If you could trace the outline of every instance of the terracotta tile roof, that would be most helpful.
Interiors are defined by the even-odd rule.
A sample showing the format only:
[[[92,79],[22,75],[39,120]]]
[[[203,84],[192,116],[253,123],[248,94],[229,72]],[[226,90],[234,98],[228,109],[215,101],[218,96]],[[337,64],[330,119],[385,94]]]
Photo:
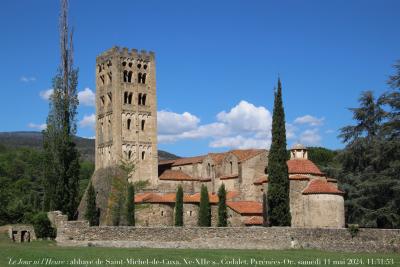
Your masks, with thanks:
[[[289,176],[289,180],[310,180],[310,177],[303,175],[295,174],[297,175],[291,175]]]
[[[261,216],[254,216],[246,218],[244,222],[246,226],[247,225],[262,225],[263,223],[263,217]]]
[[[226,155],[226,153],[209,153],[210,156],[215,163],[215,164],[219,165],[217,164],[221,164]]]
[[[176,194],[174,193],[161,194],[153,193],[140,193],[135,195],[135,203],[175,203],[175,198]]]
[[[152,192],[148,193],[139,193],[135,195],[135,203],[175,203],[176,195],[176,193],[155,193]],[[193,194],[184,194],[184,203],[199,203],[200,201],[200,193],[197,193]],[[239,193],[235,191],[228,191],[226,196],[227,200],[230,200],[240,195],[239,194]],[[213,193],[209,193],[209,195],[210,203],[214,204],[218,203],[218,198],[217,194]]]
[[[319,169],[312,161],[305,159],[293,159],[287,161],[288,169],[289,174],[306,174],[323,175],[323,174]]]
[[[261,202],[251,201],[228,201],[226,205],[234,211],[242,215],[261,215],[262,213],[262,204]]]
[[[339,190],[333,185],[327,182],[327,180],[318,179],[314,179],[309,182],[307,187],[303,190],[302,194],[334,194],[343,195],[344,193],[343,191]]]
[[[261,149],[249,149],[245,150],[232,150],[226,153],[231,153],[238,157],[239,159],[239,161],[244,161],[253,157],[257,155],[266,151],[267,150]]]
[[[203,156],[190,157],[177,159],[172,163],[172,166],[177,166],[186,165],[190,164],[201,163],[206,156],[203,155]]]
[[[254,182],[254,185],[261,185],[265,183],[268,183],[268,178],[267,176],[263,176],[259,178]]]
[[[200,193],[194,193],[196,194],[189,195],[185,195],[184,198],[184,202],[187,203],[200,203]],[[215,204],[218,203],[218,199],[219,200],[217,195],[213,193],[209,193],[209,200],[211,204]]]
[[[244,150],[233,150],[221,153],[208,153],[210,154],[199,156],[191,157],[175,159],[176,160],[163,160],[159,161],[159,165],[166,165],[170,164],[173,166],[178,166],[199,163],[201,163],[207,155],[209,155],[213,160],[216,164],[221,164],[221,163],[226,156],[230,153],[231,153],[238,157],[239,161],[244,161],[253,157],[261,153],[267,151],[263,149],[246,149]]]
[[[162,160],[158,161],[158,165],[166,165],[174,163],[176,160],[176,159],[172,160]]]
[[[218,179],[223,180],[234,179],[238,178],[238,174],[233,174],[235,175],[227,175],[218,177]]]
[[[198,181],[198,179],[194,178],[187,174],[179,170],[165,170],[159,177],[160,180],[167,180],[186,181]]]

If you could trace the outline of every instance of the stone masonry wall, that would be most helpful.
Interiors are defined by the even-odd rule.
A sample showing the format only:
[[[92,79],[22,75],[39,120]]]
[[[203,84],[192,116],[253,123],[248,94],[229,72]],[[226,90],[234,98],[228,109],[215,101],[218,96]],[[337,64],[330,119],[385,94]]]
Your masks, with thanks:
[[[217,249],[221,248],[230,249],[287,249],[297,247],[335,251],[368,252],[382,252],[387,251],[400,252],[400,230],[374,229],[361,229],[353,239],[347,229],[292,228],[288,227],[272,227],[268,228],[260,227],[230,227],[224,228],[212,227],[208,228],[198,227],[116,227],[112,226],[90,227],[86,221],[64,222],[57,221],[57,244],[63,246],[93,246],[116,247],[131,247],[168,248]]]

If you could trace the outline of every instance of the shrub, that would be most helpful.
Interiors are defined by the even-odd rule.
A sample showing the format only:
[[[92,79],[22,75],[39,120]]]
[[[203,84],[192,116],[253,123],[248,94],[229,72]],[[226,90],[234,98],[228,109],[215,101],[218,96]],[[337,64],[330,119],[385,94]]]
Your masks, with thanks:
[[[56,236],[56,229],[54,229],[51,225],[51,223],[47,216],[47,213],[43,212],[40,212],[33,216],[32,221],[36,235],[39,238],[48,238],[46,237],[55,238]]]

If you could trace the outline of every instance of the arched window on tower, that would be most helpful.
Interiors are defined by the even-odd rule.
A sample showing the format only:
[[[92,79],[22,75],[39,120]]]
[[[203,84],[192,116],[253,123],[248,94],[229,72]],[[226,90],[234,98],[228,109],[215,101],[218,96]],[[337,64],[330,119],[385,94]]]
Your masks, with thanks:
[[[110,84],[112,81],[112,72],[109,72],[108,75],[108,80]]]
[[[144,131],[145,127],[145,120],[142,120],[141,123],[141,130]]]
[[[129,93],[128,98],[128,104],[131,104],[132,102],[132,93]]]
[[[132,76],[133,72],[131,71],[128,72],[128,76],[127,79],[128,77],[128,82],[131,83],[132,81]]]
[[[129,71],[125,70],[123,72],[123,81],[126,82],[128,81],[128,72]]]
[[[141,159],[144,160],[145,160],[145,151],[142,151],[141,155]]]
[[[141,105],[142,103],[142,93],[139,93],[138,96],[138,105]]]
[[[142,73],[139,72],[138,75],[138,83],[141,83],[142,79]]]
[[[127,104],[128,102],[128,92],[124,92],[124,104]]]
[[[130,130],[131,123],[131,119],[128,119],[127,122],[127,129]]]
[[[128,153],[128,159],[131,159],[132,153],[130,150]]]
[[[142,83],[145,84],[146,80],[146,73],[143,73],[142,76]]]
[[[146,105],[146,94],[144,94],[142,95],[142,99],[141,103],[142,105]]]

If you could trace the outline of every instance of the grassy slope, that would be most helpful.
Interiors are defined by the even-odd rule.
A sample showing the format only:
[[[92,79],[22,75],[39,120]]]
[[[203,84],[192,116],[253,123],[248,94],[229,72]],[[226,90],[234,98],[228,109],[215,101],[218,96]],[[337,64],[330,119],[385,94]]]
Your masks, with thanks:
[[[100,265],[96,264],[90,264],[86,266],[145,266],[147,265],[129,264],[126,263],[126,259],[138,259],[177,260],[181,261],[181,266],[212,266],[212,264],[197,264],[194,261],[204,259],[219,262],[225,259],[238,259],[250,261],[250,259],[263,260],[279,260],[290,259],[296,263],[289,265],[285,264],[264,264],[260,265],[248,264],[219,264],[215,266],[317,266],[319,265],[301,264],[296,264],[301,260],[331,259],[329,260],[363,259],[365,264],[367,258],[390,258],[394,259],[395,264],[390,266],[400,266],[400,255],[393,253],[385,254],[361,253],[340,253],[309,250],[264,251],[250,250],[203,250],[171,249],[139,249],[117,248],[96,248],[92,247],[78,248],[67,248],[57,247],[54,241],[39,241],[22,244],[12,243],[3,235],[0,236],[0,266],[13,266],[8,264],[11,257],[14,260],[37,260],[41,261],[44,258],[50,258],[54,260],[61,260],[70,261],[74,259],[78,259],[87,261],[101,259],[104,263]],[[87,265],[53,264],[44,265],[40,264],[35,265],[31,264],[26,266],[85,266]],[[124,261],[124,263],[116,264],[105,264],[106,260],[113,261]],[[150,264],[146,266],[176,266],[176,264],[160,264],[156,265]],[[194,262],[194,263],[184,264],[184,259]],[[371,264],[367,266],[389,266],[387,265],[375,265]],[[338,266],[338,264],[334,265],[325,265],[322,263],[323,266]],[[348,263],[341,266],[353,266]]]

